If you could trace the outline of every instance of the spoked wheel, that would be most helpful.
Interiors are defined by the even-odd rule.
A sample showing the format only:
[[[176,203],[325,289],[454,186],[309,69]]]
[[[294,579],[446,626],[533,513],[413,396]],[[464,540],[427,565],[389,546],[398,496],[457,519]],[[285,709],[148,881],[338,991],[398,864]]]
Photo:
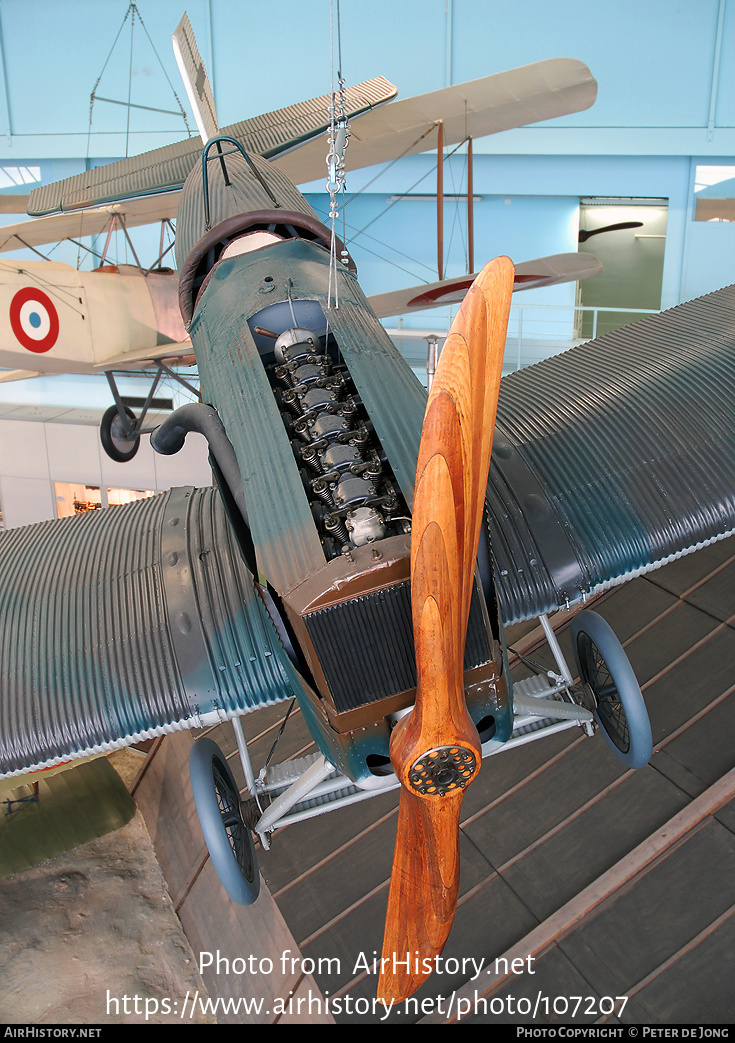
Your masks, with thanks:
[[[127,462],[135,456],[139,448],[140,442],[140,436],[131,439],[126,437],[122,419],[119,413],[117,405],[113,405],[104,414],[100,424],[100,440],[105,451],[110,458],[117,462]],[[135,427],[136,419],[135,415],[129,407],[124,406],[126,415],[131,421],[131,426]]]
[[[610,626],[603,618],[593,611],[584,610],[572,619],[572,631],[575,657],[582,682],[591,690],[594,700],[594,715],[610,747],[619,760],[628,767],[639,768],[648,763],[652,754],[652,737],[649,719],[641,691],[628,657]]]
[[[238,787],[224,756],[216,743],[209,739],[201,738],[192,747],[189,759],[190,778],[197,812],[207,848],[220,880],[230,898],[240,905],[251,905],[258,897],[260,881],[252,835],[244,822]]]

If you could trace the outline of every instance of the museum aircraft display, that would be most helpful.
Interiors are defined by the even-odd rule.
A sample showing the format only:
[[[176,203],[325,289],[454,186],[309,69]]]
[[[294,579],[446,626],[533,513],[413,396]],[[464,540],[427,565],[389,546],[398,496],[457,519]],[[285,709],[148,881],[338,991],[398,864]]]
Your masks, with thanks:
[[[180,360],[191,361],[192,347],[178,307],[178,273],[162,266],[171,247],[164,249],[164,233],[177,215],[183,181],[200,156],[199,136],[68,180],[61,186],[46,186],[31,194],[30,211],[39,217],[0,228],[0,252],[32,250],[68,239],[77,244],[86,237],[105,236],[97,268],[81,272],[67,264],[40,260],[0,261],[0,367],[0,383],[58,373],[107,373],[115,404],[104,415],[99,433],[107,455],[120,462],[134,457],[145,429],[147,404],[137,415],[120,399],[113,374],[152,366],[152,395],[162,375],[177,376],[170,366]],[[441,149],[478,137],[586,108],[595,100],[596,84],[585,65],[570,59],[553,59],[396,102],[396,88],[381,76],[344,91],[345,120],[350,119],[349,160],[351,170],[437,147],[441,133]],[[298,184],[321,178],[325,172],[324,141],[331,98],[327,95],[224,128],[222,134],[242,142],[249,152],[263,156]],[[383,294],[369,300],[379,318],[460,302],[477,273]],[[600,262],[590,254],[564,253],[515,264],[515,291],[589,278],[601,272]],[[112,234],[120,230],[137,261],[129,229],[161,221],[160,250],[152,265],[112,264],[107,259]],[[199,127],[206,142],[215,124],[210,120],[209,128]],[[437,213],[443,210],[440,192]]]
[[[573,615],[574,667],[566,663],[547,616],[735,531],[735,288],[726,289],[624,328],[499,380],[514,267],[503,257],[484,267],[460,307],[427,396],[360,291],[352,259],[280,168],[238,135],[218,132],[212,110],[204,146],[187,168],[178,208],[176,248],[181,314],[200,369],[202,401],[176,410],[151,436],[157,452],[176,453],[192,431],[207,438],[216,486],[178,489],[132,504],[0,533],[0,642],[5,675],[0,701],[0,774],[7,779],[177,730],[233,721],[246,788],[240,793],[225,755],[209,737],[197,738],[190,757],[192,788],[206,843],[226,891],[238,903],[254,902],[260,885],[253,836],[268,848],[279,828],[394,789],[400,790],[397,841],[390,889],[379,994],[387,1003],[409,996],[428,977],[449,933],[457,901],[459,806],[483,759],[565,728],[600,729],[613,752],[629,768],[643,767],[653,750],[645,705],[626,654],[603,618],[587,607]],[[259,770],[249,762],[241,715],[285,701],[298,704],[317,752]],[[154,152],[126,166],[44,189],[50,199],[94,205],[178,180]],[[510,623],[539,618],[558,669],[511,684],[503,630]],[[178,30],[197,70],[202,68],[186,19]],[[589,100],[595,95],[587,68],[573,62]]]

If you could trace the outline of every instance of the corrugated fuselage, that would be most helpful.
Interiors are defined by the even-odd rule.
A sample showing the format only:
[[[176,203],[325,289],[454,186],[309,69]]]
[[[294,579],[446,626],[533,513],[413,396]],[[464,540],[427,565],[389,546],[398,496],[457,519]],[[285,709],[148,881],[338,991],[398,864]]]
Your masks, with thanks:
[[[410,606],[410,510],[426,393],[371,310],[352,272],[338,261],[330,276],[330,255],[323,243],[297,235],[232,256],[212,250],[212,267],[187,284],[192,288],[190,334],[197,358],[203,399],[218,410],[236,455],[260,580],[270,586],[304,659],[306,678],[299,699],[322,753],[362,783],[386,770],[390,730],[385,716],[411,705],[415,696],[415,664]],[[500,744],[512,729],[497,621],[491,621],[479,587],[474,597],[465,664],[467,693],[473,716]],[[297,383],[309,367],[274,356],[276,338],[296,328],[310,332],[316,359],[325,358],[328,376],[309,385],[310,389],[341,387],[318,419]],[[353,535],[354,505],[339,500],[339,485],[347,470],[330,470],[320,484],[334,447],[355,446],[356,465],[349,476],[354,485],[365,479],[365,508],[384,515],[385,526],[361,542]],[[348,414],[338,435],[321,436],[320,423],[337,419]],[[248,214],[221,223],[230,232],[235,222],[248,234]],[[374,465],[382,474],[371,485],[364,476]],[[209,240],[217,238],[215,222]]]

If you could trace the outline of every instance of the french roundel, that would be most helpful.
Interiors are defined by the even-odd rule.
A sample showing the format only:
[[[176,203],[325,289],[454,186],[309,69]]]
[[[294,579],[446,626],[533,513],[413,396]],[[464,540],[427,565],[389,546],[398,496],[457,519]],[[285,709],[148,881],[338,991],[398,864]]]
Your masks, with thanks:
[[[53,302],[43,291],[33,287],[25,287],[17,292],[12,299],[10,306],[10,319],[11,327],[18,341],[27,349],[35,353],[44,353],[50,350],[56,342],[59,332],[59,318]]]

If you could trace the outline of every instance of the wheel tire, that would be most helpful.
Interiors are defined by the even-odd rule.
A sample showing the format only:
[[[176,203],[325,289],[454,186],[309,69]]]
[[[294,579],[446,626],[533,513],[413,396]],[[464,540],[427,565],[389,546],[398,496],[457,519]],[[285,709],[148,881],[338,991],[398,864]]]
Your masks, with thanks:
[[[244,823],[238,788],[227,762],[219,747],[211,739],[201,738],[192,747],[189,759],[190,778],[196,808],[206,845],[219,878],[229,897],[238,904],[250,906],[258,897],[260,880],[252,834]]]
[[[113,405],[104,414],[100,424],[100,440],[105,451],[110,458],[117,462],[127,462],[135,456],[139,448],[140,442],[140,435],[131,440],[125,437],[117,405]],[[126,415],[135,423],[136,419],[135,415],[129,407],[124,406]]]
[[[594,716],[614,754],[626,767],[639,768],[647,764],[652,755],[652,736],[649,718],[639,685],[629,659],[609,624],[595,612],[586,609],[572,619],[572,629],[574,652],[581,680],[590,688],[594,697]]]

